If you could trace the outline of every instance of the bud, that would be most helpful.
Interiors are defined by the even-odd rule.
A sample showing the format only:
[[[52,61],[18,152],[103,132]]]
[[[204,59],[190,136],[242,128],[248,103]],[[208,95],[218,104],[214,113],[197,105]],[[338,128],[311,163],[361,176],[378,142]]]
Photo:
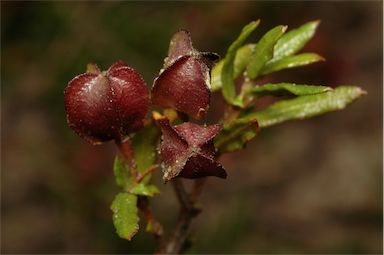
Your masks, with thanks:
[[[81,74],[77,76],[69,82],[64,92],[65,109],[67,114],[67,121],[70,127],[80,136],[92,144],[98,144],[112,139],[121,140],[129,134],[138,130],[143,126],[143,122],[149,107],[149,93],[145,82],[139,74],[122,61],[115,62],[107,71],[101,72],[96,65],[88,65],[88,73]]]
[[[190,116],[196,119],[200,119],[204,117],[208,109],[210,101],[210,70],[213,64],[219,57],[215,53],[199,52],[194,49],[188,32],[181,30],[174,35],[170,43],[168,55],[165,61],[164,66],[159,75],[155,80],[152,90],[152,100],[153,104],[168,108],[173,108]]]
[[[214,138],[223,127],[220,125],[205,125],[203,126],[188,122],[172,127],[167,119],[164,118],[157,121],[162,131],[162,141],[160,145],[160,156],[162,160],[164,174],[163,178],[166,182],[177,176],[191,179],[209,176],[216,176],[222,178],[226,178],[227,174],[223,167],[219,163],[215,161],[216,154],[216,150],[213,143]]]

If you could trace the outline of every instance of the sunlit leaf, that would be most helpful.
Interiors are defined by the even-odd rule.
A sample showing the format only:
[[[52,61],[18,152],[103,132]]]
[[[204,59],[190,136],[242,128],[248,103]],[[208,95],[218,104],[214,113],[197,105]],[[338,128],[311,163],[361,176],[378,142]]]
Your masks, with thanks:
[[[130,193],[137,195],[148,196],[152,196],[155,194],[159,193],[159,192],[158,188],[154,185],[147,185],[143,183],[140,183],[136,185],[130,190]]]
[[[244,71],[249,62],[250,56],[252,55],[255,45],[256,44],[246,44],[237,50],[236,56],[234,62],[234,67],[233,65],[234,71],[234,79],[235,79],[241,75]],[[214,66],[211,72],[211,91],[213,92],[218,90],[221,89],[222,85],[221,76],[222,68],[225,60],[221,60]]]
[[[273,62],[284,57],[292,55],[296,53],[312,38],[315,33],[316,29],[319,24],[319,21],[311,21],[303,25],[296,29],[291,30],[281,37],[279,41],[275,45],[273,57]]]
[[[233,104],[233,101],[236,95],[234,79],[234,64],[237,51],[243,44],[244,42],[251,33],[251,32],[255,30],[259,23],[259,21],[253,21],[244,27],[240,35],[230,46],[225,57],[221,72],[222,92],[225,99],[228,103]]]
[[[235,121],[238,123],[246,123],[252,120],[256,119],[260,127],[264,128],[270,126],[289,120],[307,118],[328,112],[343,109],[345,106],[365,93],[365,92],[358,87],[350,86],[341,86],[330,91],[318,94],[302,96],[289,100],[285,100],[277,102],[263,110],[248,114]]]
[[[332,90],[332,88],[324,86],[303,85],[290,83],[279,83],[275,84],[266,84],[259,86],[255,86],[250,88],[246,91],[246,95],[247,94],[258,96],[271,95],[281,95],[292,94],[298,96],[317,94],[325,92]]]
[[[263,75],[267,74],[284,69],[298,67],[311,64],[320,61],[324,61],[324,58],[319,55],[315,53],[304,53],[302,54],[284,57],[276,61],[273,61],[266,63],[266,65],[261,69],[260,74]]]
[[[159,138],[160,134],[159,130],[157,129],[155,125],[147,125],[138,132],[135,135],[132,139],[133,148],[138,172],[142,174],[146,170],[153,165],[156,158],[156,150],[157,142]],[[147,183],[150,178],[150,174],[144,178],[143,183]]]
[[[285,26],[277,26],[266,33],[259,41],[256,45],[252,56],[247,67],[247,74],[249,78],[254,79],[258,76],[260,71],[267,62],[272,59],[275,45],[278,39],[282,36],[285,31],[287,27]]]
[[[120,187],[124,188],[128,182],[131,182],[130,178],[131,178],[127,168],[124,161],[118,156],[116,156],[114,162],[113,170],[114,172],[116,184]]]
[[[139,228],[138,222],[139,222],[138,212],[137,205],[137,196],[132,194],[126,193],[119,193],[115,198],[111,206],[111,210],[113,211],[113,221],[117,234],[122,238],[129,240],[136,234]]]
[[[234,123],[226,125],[215,140],[215,145],[218,149],[220,153],[224,153],[231,152],[245,148],[246,143],[253,139],[257,134],[259,130],[258,124],[256,120],[250,120],[243,123]]]
[[[221,60],[212,68],[211,73],[211,90],[212,92],[220,90],[222,88],[222,84],[221,77],[222,69],[224,62],[224,60]]]

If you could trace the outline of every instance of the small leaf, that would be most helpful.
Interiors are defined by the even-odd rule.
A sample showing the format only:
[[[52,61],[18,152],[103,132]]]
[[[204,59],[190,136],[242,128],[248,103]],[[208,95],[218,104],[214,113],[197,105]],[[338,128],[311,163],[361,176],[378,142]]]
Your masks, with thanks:
[[[255,30],[259,23],[259,19],[258,21],[254,21],[245,26],[242,31],[238,38],[231,44],[228,50],[223,64],[221,73],[222,91],[223,95],[225,99],[228,103],[233,104],[233,101],[236,95],[234,80],[234,64],[237,51],[243,44],[249,35]]]
[[[133,148],[138,172],[143,173],[150,167],[154,164],[156,157],[156,150],[157,142],[160,136],[160,132],[155,125],[147,125],[138,132],[135,135],[132,139]],[[143,179],[142,183],[146,183],[150,180],[150,175],[149,175]]]
[[[247,44],[237,50],[236,57],[234,63],[234,77],[236,78],[240,76],[244,71],[249,63],[250,60],[253,53],[255,49],[255,44]]]
[[[148,196],[152,196],[151,197],[155,194],[159,193],[159,192],[158,188],[154,185],[147,185],[143,183],[138,183],[140,184],[135,185],[129,192],[136,195]]]
[[[276,84],[267,84],[259,86],[252,87],[245,92],[245,94],[249,94],[258,96],[271,95],[279,95],[292,94],[298,96],[317,94],[325,92],[332,90],[332,88],[324,86],[301,85],[297,84],[289,83],[280,83]]]
[[[163,232],[163,228],[161,224],[154,219],[149,219],[146,227],[146,231],[157,235],[161,235]]]
[[[274,125],[288,120],[309,118],[310,117],[322,114],[328,112],[342,109],[347,105],[365,93],[363,90],[358,87],[348,86],[341,86],[339,87],[327,92],[318,94],[302,96],[294,99],[281,101],[270,106],[263,110],[245,115],[241,118],[236,120],[236,123],[246,123],[252,120],[256,119],[262,128]]]
[[[123,160],[118,156],[116,156],[114,162],[113,170],[114,172],[116,184],[120,187],[124,188],[128,182],[131,182],[129,173],[127,168]]]
[[[223,130],[221,131],[219,135],[215,140],[215,145],[218,149],[220,153],[224,153],[231,152],[245,148],[246,143],[253,139],[257,134],[259,130],[258,124],[256,120],[248,120],[247,122],[241,123],[234,123],[224,126]]]
[[[137,205],[137,196],[132,194],[126,193],[119,193],[115,198],[111,206],[111,210],[113,211],[113,221],[117,234],[122,238],[129,240],[136,234],[139,228],[138,222],[139,222],[138,212]]]
[[[235,79],[241,75],[246,68],[249,62],[249,60],[254,50],[255,44],[247,44],[237,50],[233,68],[234,68],[234,76],[233,78]],[[221,60],[214,66],[211,72],[211,91],[213,92],[218,90],[221,89],[222,85],[221,77],[222,69],[225,60]]]
[[[260,71],[267,62],[273,57],[273,53],[274,47],[278,39],[282,36],[285,31],[287,27],[285,26],[277,26],[266,33],[259,41],[256,45],[253,54],[247,67],[247,73],[250,79],[254,79],[258,76]]]
[[[296,53],[312,38],[315,33],[316,29],[319,24],[319,21],[313,21],[305,24],[296,29],[294,29],[288,32],[283,36],[280,39],[275,45],[273,57],[273,62],[284,57],[292,55]]]
[[[297,67],[311,64],[320,61],[324,61],[324,58],[319,55],[315,53],[304,53],[302,54],[284,57],[276,61],[271,61],[266,64],[262,69],[260,72],[261,75],[269,74],[270,73],[284,69]]]
[[[224,62],[224,60],[220,60],[212,69],[211,72],[211,91],[214,92],[219,90],[222,88],[222,84],[221,77],[222,69]]]

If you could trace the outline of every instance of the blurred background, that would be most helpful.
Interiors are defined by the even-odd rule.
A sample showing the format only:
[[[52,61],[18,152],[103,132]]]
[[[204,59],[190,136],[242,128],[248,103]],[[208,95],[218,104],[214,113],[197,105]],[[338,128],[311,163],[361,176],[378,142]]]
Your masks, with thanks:
[[[222,157],[221,161],[228,171],[228,180],[210,178],[200,201],[203,210],[194,224],[193,246],[190,253],[302,253],[373,254],[382,252],[382,177],[383,44],[382,1],[340,2],[144,2],[1,2],[1,253],[153,253],[154,247],[153,238],[142,229],[131,243],[118,238],[114,231],[109,206],[118,190],[114,184],[112,166],[115,150],[113,143],[92,147],[72,132],[67,126],[63,103],[63,90],[70,79],[84,71],[87,63],[95,61],[103,70],[120,58],[140,72],[150,86],[162,66],[170,38],[177,29],[184,28],[191,32],[195,47],[203,51],[214,51],[223,56],[244,25],[253,20],[260,18],[263,22],[248,41],[256,42],[263,33],[274,26],[283,24],[293,28],[311,20],[321,19],[321,24],[315,37],[304,49],[322,54],[328,61],[303,68],[279,72],[271,77],[271,81],[326,85],[354,84],[361,87],[369,93],[342,111],[303,121],[293,121],[265,130],[243,151]],[[160,183],[160,172],[153,177],[163,192],[152,200],[155,213],[168,228],[174,223],[179,209],[170,186]],[[220,108],[222,98],[216,95],[212,100],[211,115]]]

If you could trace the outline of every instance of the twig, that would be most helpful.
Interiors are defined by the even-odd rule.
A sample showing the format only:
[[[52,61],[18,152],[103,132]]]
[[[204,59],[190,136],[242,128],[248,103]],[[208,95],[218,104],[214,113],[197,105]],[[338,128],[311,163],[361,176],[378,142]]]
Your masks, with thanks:
[[[205,181],[201,179],[196,180],[190,195],[186,192],[184,187],[182,181],[176,178],[173,182],[174,189],[180,203],[181,207],[177,223],[171,236],[164,248],[159,250],[159,253],[172,254],[179,254],[185,250],[190,232],[193,218],[197,216],[200,210],[194,206],[200,194]]]
[[[165,243],[165,241],[163,235],[163,228],[161,224],[156,220],[152,212],[149,207],[149,202],[147,197],[143,196],[138,196],[138,204],[137,202],[138,207],[142,213],[142,214],[147,221],[147,231],[152,233],[153,234],[156,241],[158,247],[164,247]]]

